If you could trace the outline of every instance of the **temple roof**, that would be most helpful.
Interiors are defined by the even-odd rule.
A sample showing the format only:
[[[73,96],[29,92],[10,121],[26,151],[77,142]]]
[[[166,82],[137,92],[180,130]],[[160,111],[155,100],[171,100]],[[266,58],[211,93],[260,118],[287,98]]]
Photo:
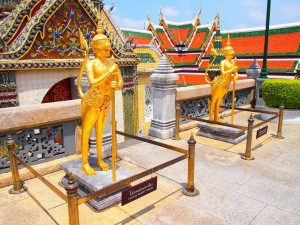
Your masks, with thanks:
[[[121,28],[122,32],[126,40],[130,40],[132,45],[136,47],[134,47],[134,52],[137,56],[138,60],[137,70],[140,74],[147,73],[152,73],[155,69],[157,66],[159,62],[160,54],[158,50],[158,48],[154,41],[155,39],[150,31],[143,30],[129,29],[125,29]]]
[[[289,24],[280,25],[274,26],[270,26],[269,31],[269,37],[268,56],[294,56],[299,57],[300,51],[300,23],[291,23]],[[237,30],[233,30],[229,31],[232,47],[235,49],[237,57],[258,56],[262,56],[264,49],[265,29],[261,27],[262,28],[251,29]],[[225,43],[226,39],[227,32],[221,32],[223,39],[223,43]]]

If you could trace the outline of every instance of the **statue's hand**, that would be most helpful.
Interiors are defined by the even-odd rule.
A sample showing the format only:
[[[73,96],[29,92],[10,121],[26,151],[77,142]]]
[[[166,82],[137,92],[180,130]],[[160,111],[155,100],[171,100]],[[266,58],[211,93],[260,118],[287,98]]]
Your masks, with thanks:
[[[116,64],[113,64],[109,69],[109,70],[110,73],[114,73],[117,69],[118,68]]]
[[[111,88],[116,89],[117,87],[117,82],[116,81],[112,81],[111,86]]]
[[[238,72],[238,66],[234,66],[232,70],[234,71],[232,72]]]

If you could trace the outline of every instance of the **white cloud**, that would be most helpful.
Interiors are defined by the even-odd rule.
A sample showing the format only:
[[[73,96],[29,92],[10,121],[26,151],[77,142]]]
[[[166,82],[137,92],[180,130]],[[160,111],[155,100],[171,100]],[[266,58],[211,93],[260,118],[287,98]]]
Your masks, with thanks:
[[[236,30],[237,29],[241,29],[246,28],[248,27],[246,23],[239,23],[235,25]]]
[[[243,4],[248,6],[251,7],[257,7],[261,5],[261,1],[259,0],[245,0],[241,2],[243,3]]]
[[[248,18],[252,19],[250,20],[265,21],[266,19],[266,14],[260,11],[250,11],[248,14]]]
[[[121,27],[127,28],[144,29],[144,27],[145,21],[141,20],[134,20],[127,18],[121,18],[123,19],[118,19],[118,25]]]
[[[162,7],[162,11],[164,16],[170,16],[168,17],[178,16],[179,14],[178,10],[175,9],[171,7],[166,6],[168,7]]]
[[[284,5],[280,8],[280,12],[279,16],[280,15],[286,19],[291,19],[291,20],[300,18],[299,17],[299,12],[300,4],[292,4],[290,5]]]

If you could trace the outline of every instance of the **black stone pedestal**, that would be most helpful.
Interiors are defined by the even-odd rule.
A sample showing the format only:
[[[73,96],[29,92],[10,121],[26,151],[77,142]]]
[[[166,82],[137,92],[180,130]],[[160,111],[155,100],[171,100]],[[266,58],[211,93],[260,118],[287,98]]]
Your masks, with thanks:
[[[235,128],[219,125],[210,124],[210,123],[201,122],[196,126],[200,128],[196,135],[201,136],[202,136],[218,140],[235,144],[240,142],[245,139],[246,139],[247,136],[243,130],[236,128]]]

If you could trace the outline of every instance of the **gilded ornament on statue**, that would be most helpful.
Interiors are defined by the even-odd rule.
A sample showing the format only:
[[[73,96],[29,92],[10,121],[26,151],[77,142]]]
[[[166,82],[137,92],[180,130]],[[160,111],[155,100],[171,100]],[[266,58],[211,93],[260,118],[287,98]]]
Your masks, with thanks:
[[[228,39],[226,47],[223,50],[223,52],[225,59],[221,61],[220,66],[220,76],[215,77],[211,82],[207,78],[207,73],[209,66],[206,70],[205,75],[206,82],[210,83],[211,89],[211,98],[209,101],[209,120],[218,122],[220,119],[220,105],[225,95],[227,94],[231,80],[233,80],[232,106],[232,110],[234,110],[234,100],[235,86],[235,82],[238,78],[238,67],[236,64],[236,58],[233,57],[235,53],[233,49],[230,44],[230,37],[228,33]],[[212,47],[212,51],[214,55],[214,59],[217,57],[216,53]],[[233,122],[233,111],[232,113],[232,124]],[[213,60],[210,65],[215,61]]]
[[[96,135],[97,157],[97,161],[96,166],[100,168],[103,171],[107,171],[110,169],[108,164],[102,159],[102,141],[105,125],[109,111],[110,104],[111,100],[114,106],[114,90],[120,90],[123,86],[123,80],[119,69],[115,62],[114,58],[111,54],[111,44],[109,39],[104,33],[100,20],[100,9],[97,16],[98,20],[97,33],[91,41],[91,47],[96,58],[92,60],[88,60],[89,47],[82,33],[80,31],[80,40],[81,46],[85,49],[86,53],[82,67],[78,76],[78,90],[79,94],[82,99],[81,104],[82,127],[81,138],[82,160],[82,170],[86,175],[91,176],[96,175],[96,172],[90,164],[88,160],[89,148],[89,139],[92,128],[95,127]],[[85,93],[83,94],[81,86],[81,80],[84,67],[86,68],[86,75],[90,85],[90,89]]]

